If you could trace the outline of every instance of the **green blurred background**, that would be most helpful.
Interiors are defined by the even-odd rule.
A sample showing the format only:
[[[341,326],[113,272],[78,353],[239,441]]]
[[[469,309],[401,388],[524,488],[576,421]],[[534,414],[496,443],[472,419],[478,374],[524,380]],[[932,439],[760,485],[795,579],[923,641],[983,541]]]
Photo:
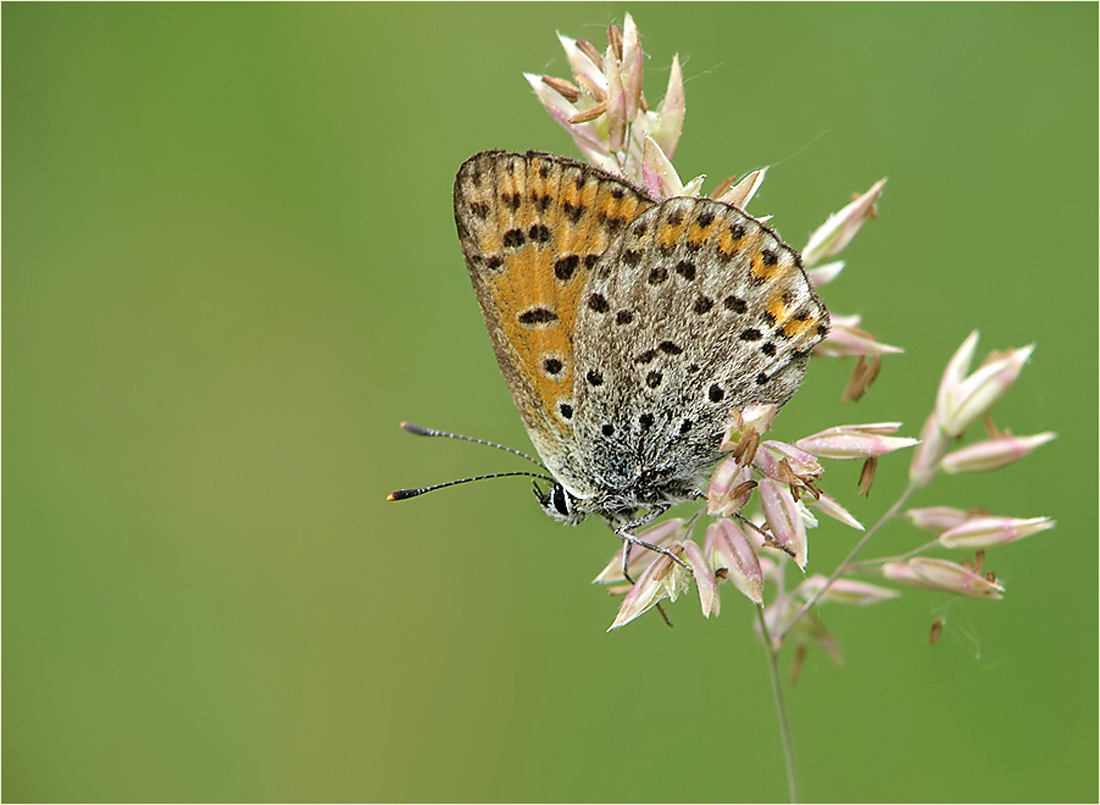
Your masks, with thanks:
[[[606,636],[617,603],[587,584],[618,545],[598,522],[567,530],[541,515],[523,481],[501,480],[387,505],[388,490],[524,465],[476,446],[419,440],[397,429],[403,418],[526,447],[526,438],[491,353],[453,230],[450,182],[463,159],[488,147],[576,154],[521,79],[521,71],[569,74],[554,31],[596,40],[631,6],[601,5],[3,5],[3,798],[7,800],[778,800],[787,794],[766,668],[749,603],[727,591],[722,617],[703,622],[693,593],[672,607],[673,631],[653,616]],[[863,313],[865,327],[907,353],[888,358],[876,387],[855,407],[838,403],[850,364],[818,360],[774,431],[787,439],[839,423],[901,419],[916,436],[946,360],[971,329],[981,328],[981,350],[1038,343],[1031,365],[994,412],[999,427],[1061,435],[1026,461],[993,476],[941,477],[914,502],[985,508],[1000,514],[1057,517],[1059,527],[986,557],[1010,592],[1002,602],[959,600],[915,590],[873,609],[823,609],[846,654],[841,667],[814,649],[788,701],[804,798],[832,800],[1096,800],[1097,792],[1097,5],[650,5],[632,7],[647,53],[647,96],[661,98],[674,52],[685,62],[688,116],[676,163],[682,175],[728,176],[775,164],[755,205],[797,247],[830,211],[887,175],[880,215],[845,254],[849,268],[823,295],[835,313]],[[870,500],[855,498],[856,466],[833,465],[822,484],[871,522],[903,488],[908,456],[885,458]],[[828,572],[855,541],[855,533],[830,522],[812,534],[811,571]],[[915,546],[922,536],[899,522],[868,556]],[[948,627],[935,649],[926,634],[940,614]]]

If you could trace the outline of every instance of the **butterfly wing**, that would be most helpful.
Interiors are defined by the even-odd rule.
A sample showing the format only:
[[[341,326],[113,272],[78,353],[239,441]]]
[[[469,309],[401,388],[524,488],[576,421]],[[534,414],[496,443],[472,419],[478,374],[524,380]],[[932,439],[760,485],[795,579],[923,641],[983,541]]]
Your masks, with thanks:
[[[566,446],[572,442],[575,417],[574,382],[575,369],[574,332],[578,305],[592,269],[618,233],[654,202],[617,178],[577,162],[535,152],[520,154],[492,151],[475,155],[462,165],[455,180],[454,201],[456,224],[467,266],[500,367],[532,441],[551,473],[577,496],[591,494],[586,478],[566,462]]]
[[[675,197],[647,210],[614,242],[595,267],[580,304],[576,330],[575,446],[584,471],[606,490],[638,489],[642,474],[655,483],[679,479],[686,489],[719,457],[718,445],[732,408],[751,403],[784,404],[799,387],[812,349],[828,332],[828,314],[801,267],[799,257],[767,227],[732,206],[705,199]]]

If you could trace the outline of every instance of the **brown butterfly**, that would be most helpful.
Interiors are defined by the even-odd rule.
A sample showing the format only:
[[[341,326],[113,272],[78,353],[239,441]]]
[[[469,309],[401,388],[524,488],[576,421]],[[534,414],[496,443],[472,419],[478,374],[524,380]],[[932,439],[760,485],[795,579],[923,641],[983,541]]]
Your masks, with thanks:
[[[475,155],[462,165],[455,180],[454,207],[459,239],[497,359],[529,435],[553,482],[548,491],[535,490],[546,513],[571,525],[597,513],[627,542],[640,543],[631,532],[678,502],[700,497],[706,474],[721,456],[718,448],[732,409],[752,403],[784,404],[799,388],[812,349],[828,332],[829,316],[802,269],[799,256],[766,226],[734,206],[704,198],[678,197],[659,201],[621,179],[578,162],[546,154],[491,151]],[[397,499],[428,490],[402,490]],[[409,426],[424,435],[449,435]]]

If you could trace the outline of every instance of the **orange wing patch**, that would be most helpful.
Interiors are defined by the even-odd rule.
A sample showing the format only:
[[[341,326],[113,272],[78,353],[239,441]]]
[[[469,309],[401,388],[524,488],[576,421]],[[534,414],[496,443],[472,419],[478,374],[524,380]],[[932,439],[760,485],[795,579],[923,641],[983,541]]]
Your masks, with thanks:
[[[468,160],[459,171],[455,186],[455,215],[464,254],[502,373],[537,448],[547,439],[562,439],[571,426],[573,385],[573,337],[578,305],[599,303],[582,297],[587,277],[616,234],[653,203],[624,182],[575,162],[532,152],[525,155],[487,151]]]

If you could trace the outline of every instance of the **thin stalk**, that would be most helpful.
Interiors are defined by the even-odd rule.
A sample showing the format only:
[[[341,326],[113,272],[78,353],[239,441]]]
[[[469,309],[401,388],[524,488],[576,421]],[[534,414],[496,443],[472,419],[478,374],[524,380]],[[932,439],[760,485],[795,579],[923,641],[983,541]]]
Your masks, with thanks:
[[[938,540],[931,540],[931,541],[900,555],[889,557],[883,557],[855,562],[850,565],[850,569],[857,570],[864,567],[873,567],[882,565],[891,562],[903,562],[930,549],[942,545]]]
[[[793,745],[787,718],[778,665],[778,649],[769,632],[764,616],[763,608],[757,607],[757,613],[762,631],[772,686],[773,697],[779,722],[780,732],[784,751],[789,797],[791,803],[797,803],[794,761],[793,756]]]
[[[801,607],[786,626],[776,635],[776,642],[780,644],[793,627],[814,605],[829,588],[849,567],[857,555],[888,521],[894,518],[913,494],[922,484],[918,481],[911,481],[900,497],[890,508],[866,533],[828,579]]]

